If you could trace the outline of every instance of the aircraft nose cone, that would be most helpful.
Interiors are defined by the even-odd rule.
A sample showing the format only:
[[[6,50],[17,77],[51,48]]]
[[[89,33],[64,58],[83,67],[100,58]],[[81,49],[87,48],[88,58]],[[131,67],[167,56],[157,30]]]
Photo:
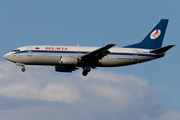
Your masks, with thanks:
[[[6,60],[10,60],[10,54],[8,53],[4,55],[4,57]]]
[[[7,59],[8,57],[7,53],[6,55],[5,53],[4,58]]]

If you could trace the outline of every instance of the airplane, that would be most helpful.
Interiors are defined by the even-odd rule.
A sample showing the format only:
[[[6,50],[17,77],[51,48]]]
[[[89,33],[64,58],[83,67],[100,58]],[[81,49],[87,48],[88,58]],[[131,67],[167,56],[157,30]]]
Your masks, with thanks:
[[[83,69],[82,75],[85,76],[92,70],[90,69],[96,69],[96,67],[111,67],[131,65],[148,61],[163,57],[165,55],[166,51],[176,45],[170,45],[163,47],[161,47],[163,42],[164,37],[167,26],[169,20],[167,19],[161,19],[142,41],[138,43],[126,46],[120,48],[118,47],[112,47],[116,45],[117,44],[107,44],[106,46],[102,47],[84,47],[77,45],[79,46],[63,46],[41,45],[37,45],[20,47],[15,49],[11,52],[8,53],[4,55],[4,58],[14,63],[18,66],[22,66],[22,72],[26,71],[25,70],[25,65],[48,65],[55,66],[55,71],[60,72],[71,72],[81,68]]]

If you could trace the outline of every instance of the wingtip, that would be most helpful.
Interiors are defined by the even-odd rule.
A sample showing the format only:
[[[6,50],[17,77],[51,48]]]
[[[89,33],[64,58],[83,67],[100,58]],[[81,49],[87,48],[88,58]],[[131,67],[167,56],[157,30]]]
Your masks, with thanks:
[[[118,44],[116,44],[107,44],[110,46],[114,46]]]

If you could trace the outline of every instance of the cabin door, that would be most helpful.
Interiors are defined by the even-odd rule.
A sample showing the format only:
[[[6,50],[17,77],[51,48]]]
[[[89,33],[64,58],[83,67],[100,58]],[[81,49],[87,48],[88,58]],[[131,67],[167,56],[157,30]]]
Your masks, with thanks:
[[[138,52],[139,51],[135,50],[133,52],[133,58],[134,60],[138,60]]]
[[[32,47],[27,47],[27,56],[31,56],[30,57],[33,55],[32,52]]]

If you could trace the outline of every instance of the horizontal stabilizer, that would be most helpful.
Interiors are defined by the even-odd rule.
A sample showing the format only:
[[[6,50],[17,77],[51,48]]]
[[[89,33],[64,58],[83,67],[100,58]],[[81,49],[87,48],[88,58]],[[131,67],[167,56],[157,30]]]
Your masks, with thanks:
[[[175,46],[176,45],[168,45],[168,46],[160,48],[150,51],[150,53],[156,53],[156,54],[160,53],[164,53],[171,48]]]

